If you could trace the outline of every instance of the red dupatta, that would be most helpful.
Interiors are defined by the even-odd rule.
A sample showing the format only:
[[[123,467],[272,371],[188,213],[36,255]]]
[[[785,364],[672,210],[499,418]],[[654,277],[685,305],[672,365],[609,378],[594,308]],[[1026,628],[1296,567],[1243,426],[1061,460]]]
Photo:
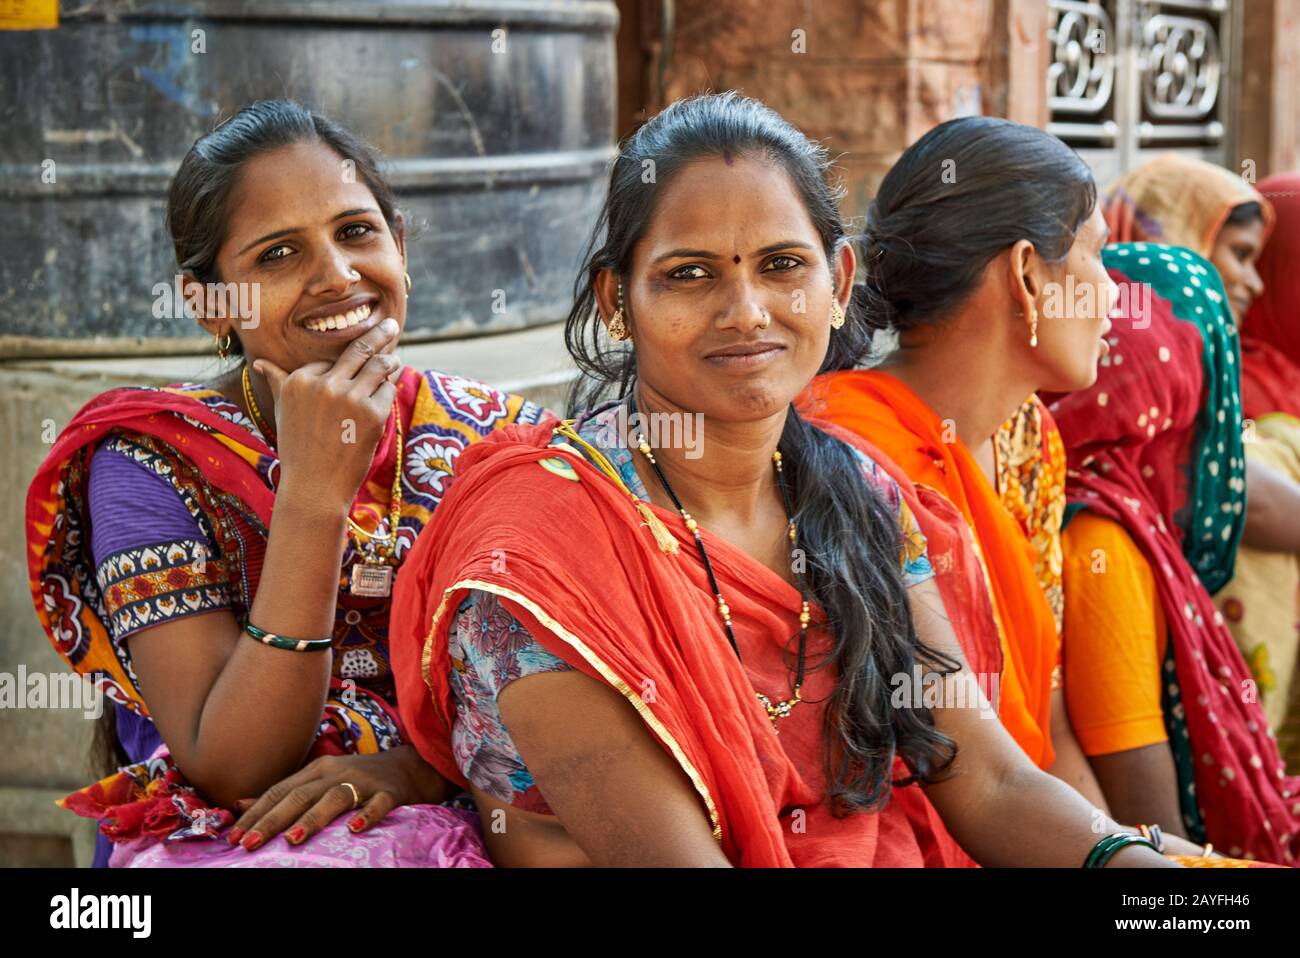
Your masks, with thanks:
[[[1051,406],[1070,453],[1067,492],[1072,509],[1081,507],[1120,524],[1150,564],[1168,627],[1174,674],[1166,674],[1166,719],[1182,792],[1194,780],[1194,807],[1182,793],[1185,824],[1195,832],[1197,811],[1209,840],[1229,855],[1292,865],[1300,855],[1300,778],[1286,775],[1263,709],[1249,691],[1252,683],[1249,669],[1210,594],[1229,578],[1240,528],[1245,487],[1239,411],[1234,408],[1237,389],[1234,332],[1228,320],[1221,283],[1209,262],[1173,247],[1125,244],[1106,248],[1103,257],[1113,279],[1128,288],[1119,303],[1129,305],[1129,315],[1116,315],[1108,341],[1113,345],[1093,387],[1055,398]],[[1151,285],[1149,300],[1141,294],[1143,285]]]
[[[822,783],[804,778],[783,748],[820,742],[820,709],[814,706],[834,681],[828,670],[813,671],[805,681],[805,703],[783,721],[779,737],[755,697],[754,687],[784,688],[789,670],[779,654],[775,671],[752,678],[763,642],[781,650],[798,627],[799,592],[731,545],[705,532],[710,557],[747,661],[743,668],[723,637],[702,564],[678,516],[644,503],[662,527],[653,535],[627,493],[570,447],[550,446],[551,424],[536,427],[512,427],[473,447],[461,457],[456,481],[411,554],[395,595],[391,641],[403,720],[422,756],[450,780],[466,784],[450,749],[455,710],[449,676],[448,631],[460,600],[472,589],[494,592],[547,650],[623,695],[692,783],[726,856],[738,866],[909,866],[969,863],[917,785],[895,789],[881,812],[833,818],[824,799]],[[824,614],[815,607],[810,639],[824,627]],[[678,543],[673,555],[659,539]]]
[[[1243,412],[1247,417],[1256,418],[1279,411],[1300,418],[1300,271],[1295,267],[1300,255],[1300,172],[1269,177],[1259,183],[1257,188],[1272,204],[1276,218],[1273,230],[1258,260],[1257,269],[1264,284],[1264,292],[1255,299],[1241,326]]]

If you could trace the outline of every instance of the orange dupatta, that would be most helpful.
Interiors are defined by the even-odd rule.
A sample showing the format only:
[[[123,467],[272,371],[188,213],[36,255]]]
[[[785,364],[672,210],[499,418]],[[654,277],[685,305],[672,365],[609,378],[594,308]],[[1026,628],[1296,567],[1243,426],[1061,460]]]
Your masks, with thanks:
[[[864,436],[902,469],[913,483],[920,501],[934,513],[946,505],[955,506],[975,535],[977,555],[982,559],[987,588],[996,610],[1002,666],[998,712],[1003,725],[1036,765],[1048,769],[1056,759],[1050,736],[1051,685],[1060,640],[1055,618],[1034,570],[1035,552],[1019,525],[1002,504],[997,493],[963,442],[944,442],[942,421],[907,385],[880,370],[851,370],[820,375],[798,401],[802,410]],[[995,653],[988,649],[984,659],[995,662]]]

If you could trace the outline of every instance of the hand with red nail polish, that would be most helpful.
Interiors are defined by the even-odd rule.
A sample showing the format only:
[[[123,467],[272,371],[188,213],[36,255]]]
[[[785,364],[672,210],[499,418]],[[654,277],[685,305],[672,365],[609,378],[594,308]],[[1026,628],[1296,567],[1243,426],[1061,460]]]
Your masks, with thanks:
[[[445,801],[451,794],[450,785],[407,744],[373,755],[319,756],[297,773],[274,785],[249,806],[243,798],[233,803],[239,814],[229,839],[233,845],[243,839],[242,846],[250,850],[282,833],[289,845],[297,846],[345,815],[349,830],[355,835],[381,821],[395,806]],[[255,833],[258,841],[252,847],[248,844]]]
[[[263,843],[264,837],[259,832],[254,831],[248,833],[240,844],[247,851],[253,851]]]
[[[240,813],[228,840],[233,844],[243,838],[242,847],[251,850],[282,833],[289,845],[299,845],[336,820],[343,820],[354,835],[378,823],[397,806],[445,801],[451,794],[450,786],[410,745],[400,745],[376,755],[322,755],[271,788],[249,805],[246,798],[232,803]],[[247,845],[256,832],[256,845]]]

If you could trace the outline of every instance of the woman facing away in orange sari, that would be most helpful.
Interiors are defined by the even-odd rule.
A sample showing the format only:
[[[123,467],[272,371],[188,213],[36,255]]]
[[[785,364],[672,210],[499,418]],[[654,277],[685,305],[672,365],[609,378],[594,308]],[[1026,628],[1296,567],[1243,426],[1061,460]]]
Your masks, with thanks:
[[[570,349],[597,393],[615,396],[565,423],[510,428],[467,451],[451,490],[409,556],[393,610],[393,648],[402,716],[421,754],[443,774],[473,790],[494,860],[510,864],[762,866],[969,864],[1028,865],[1168,865],[1150,842],[1123,831],[1069,786],[1034,766],[992,713],[972,678],[963,644],[979,644],[980,617],[931,565],[928,540],[916,526],[914,494],[848,434],[802,417],[791,404],[825,360],[861,355],[867,330],[844,317],[855,266],[823,150],[758,102],[726,94],[679,101],[648,122],[621,147],[565,332]]]
[[[869,212],[863,248],[866,283],[858,288],[857,305],[868,325],[896,334],[898,346],[871,370],[829,365],[803,397],[803,408],[870,440],[905,470],[925,503],[955,506],[975,535],[998,620],[997,642],[1003,655],[999,717],[1028,756],[1105,809],[1105,800],[1069,722],[1059,670],[1061,595],[1060,523],[1064,505],[1065,453],[1050,415],[1034,395],[1041,388],[1068,390],[1089,384],[1095,376],[1115,290],[1099,261],[1106,235],[1090,171],[1071,149],[1041,130],[999,119],[976,117],[942,123],[911,146],[885,177]],[[956,176],[935,175],[950,160]]]

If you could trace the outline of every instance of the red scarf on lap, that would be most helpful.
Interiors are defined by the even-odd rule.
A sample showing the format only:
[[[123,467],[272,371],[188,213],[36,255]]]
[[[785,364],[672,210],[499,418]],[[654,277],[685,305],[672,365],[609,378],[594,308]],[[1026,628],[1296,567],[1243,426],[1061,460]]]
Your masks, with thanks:
[[[663,549],[628,494],[577,453],[550,445],[550,425],[508,428],[464,453],[456,481],[408,558],[395,595],[390,638],[403,722],[423,757],[451,780],[466,784],[450,750],[454,713],[447,636],[456,608],[469,589],[493,591],[545,649],[622,694],[690,780],[728,858],[739,866],[905,866],[970,864],[918,787],[896,788],[882,812],[834,818],[825,802],[821,768],[821,706],[835,679],[828,669],[808,674],[802,703],[781,723],[779,737],[754,695],[756,688],[784,697],[790,678],[781,652],[797,629],[801,600],[798,590],[726,542],[705,532],[710,559],[730,608],[743,667],[725,639],[702,563],[678,515],[646,504],[680,548],[672,555]],[[809,638],[812,660],[825,642],[824,614],[815,608]]]

